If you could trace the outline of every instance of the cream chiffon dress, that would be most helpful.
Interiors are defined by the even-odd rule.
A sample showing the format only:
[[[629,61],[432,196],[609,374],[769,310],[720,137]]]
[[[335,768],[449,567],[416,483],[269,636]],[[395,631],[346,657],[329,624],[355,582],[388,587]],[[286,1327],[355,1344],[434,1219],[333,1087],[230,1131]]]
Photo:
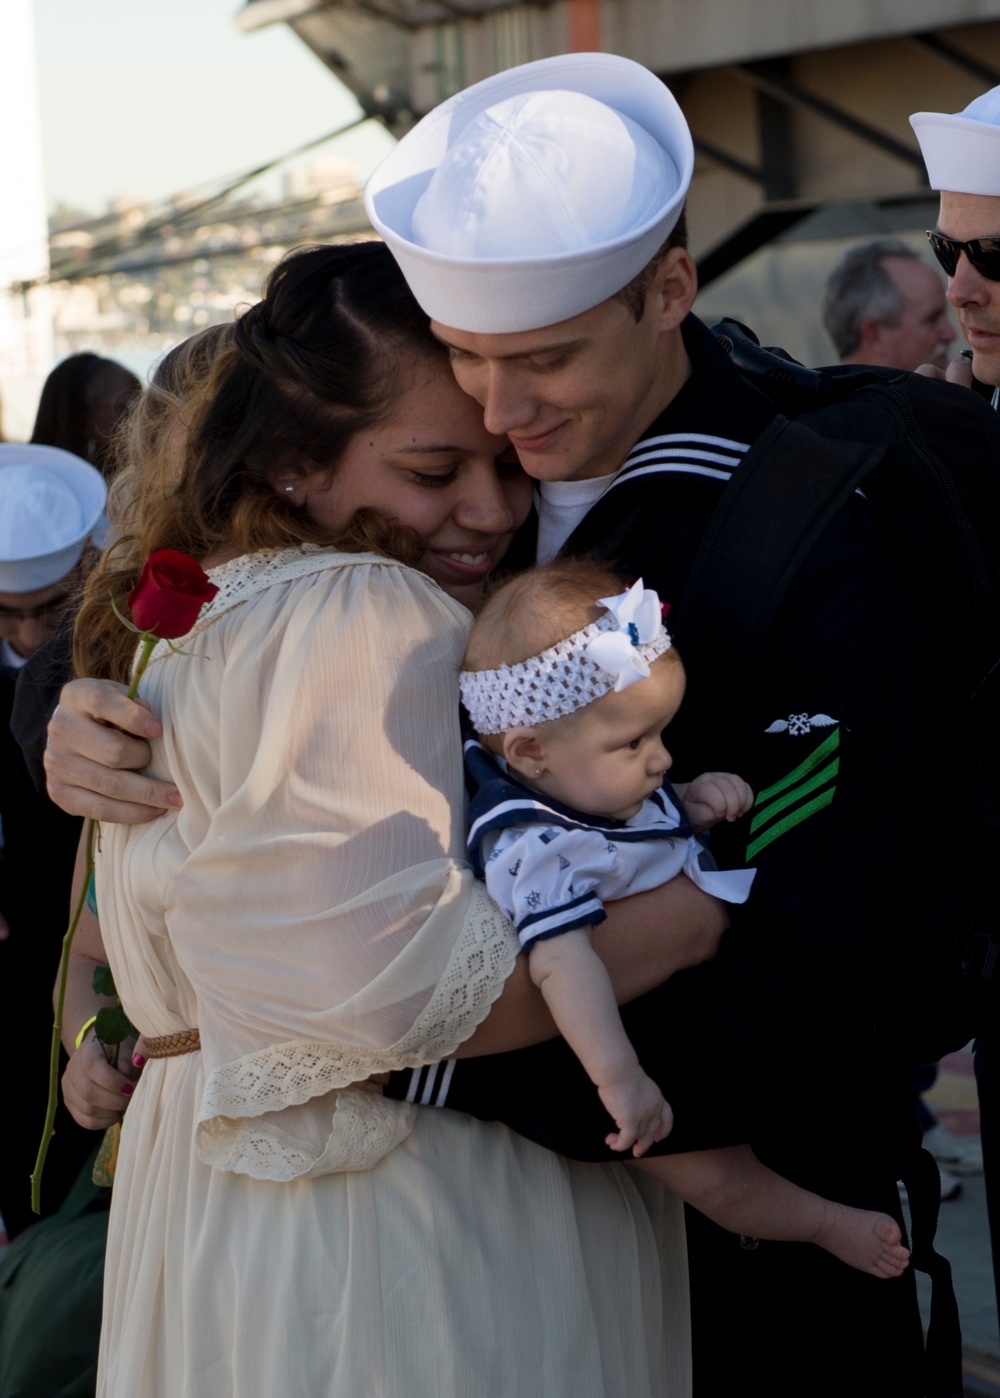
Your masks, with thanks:
[[[374,1073],[448,1056],[487,1014],[515,960],[517,939],[464,864],[463,791],[455,682],[469,615],[422,575],[380,558],[310,549],[251,555],[213,571],[220,589],[176,654],[160,644],[141,688],[165,722],[151,770],[172,775],[184,796],[183,810],[138,827],[104,827],[96,885],[107,952],[128,1014],[150,1036],[199,1027],[202,1051],[147,1064],[125,1118],[109,1231],[99,1390],[103,1398],[687,1398],[689,1383],[686,1266],[679,1204],[625,1166],[572,1165],[494,1124],[390,1101],[360,1084]]]

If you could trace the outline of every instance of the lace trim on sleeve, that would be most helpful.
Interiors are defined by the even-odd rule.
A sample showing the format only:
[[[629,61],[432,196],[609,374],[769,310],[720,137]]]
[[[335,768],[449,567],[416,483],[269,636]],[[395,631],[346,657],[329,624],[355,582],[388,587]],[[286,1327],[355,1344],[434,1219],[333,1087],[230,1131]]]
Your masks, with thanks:
[[[486,1016],[512,970],[519,946],[514,929],[493,903],[481,882],[472,885],[462,932],[430,1001],[401,1040],[383,1049],[328,1043],[292,1042],[274,1046],[220,1066],[210,1072],[204,1092],[197,1134],[199,1155],[207,1164],[260,1178],[283,1180],[343,1170],[368,1169],[408,1134],[413,1120],[402,1105],[357,1086],[374,1074],[438,1061],[454,1052]],[[309,1103],[308,1120],[292,1110]]]
[[[235,1121],[219,1117],[199,1125],[197,1133],[199,1157],[212,1167],[280,1183],[332,1173],[371,1169],[411,1132],[417,1108],[382,1096],[378,1088],[366,1084],[331,1092],[314,1106],[323,1108],[329,1117],[330,1131],[321,1149],[296,1135],[294,1118],[288,1123],[280,1113],[273,1120],[259,1117]]]

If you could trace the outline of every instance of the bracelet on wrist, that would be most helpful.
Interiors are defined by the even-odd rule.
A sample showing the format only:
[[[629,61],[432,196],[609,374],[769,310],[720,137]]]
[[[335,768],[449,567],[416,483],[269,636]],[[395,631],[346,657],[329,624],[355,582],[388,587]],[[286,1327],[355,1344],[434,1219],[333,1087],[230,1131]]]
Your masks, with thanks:
[[[75,1039],[75,1048],[79,1049],[83,1041],[87,1034],[94,1025],[96,1021],[97,1015],[95,1014],[90,1017],[84,1024],[79,1031]]]

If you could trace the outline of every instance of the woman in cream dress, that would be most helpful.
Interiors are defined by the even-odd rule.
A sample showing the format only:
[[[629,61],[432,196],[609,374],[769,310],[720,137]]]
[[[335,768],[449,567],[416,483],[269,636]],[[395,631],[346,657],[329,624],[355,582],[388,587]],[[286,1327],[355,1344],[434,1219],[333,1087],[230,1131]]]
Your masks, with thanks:
[[[519,1038],[512,1020],[526,1002],[515,936],[464,863],[463,791],[455,683],[472,600],[527,508],[519,483],[498,480],[494,463],[501,447],[427,346],[426,333],[383,249],[369,246],[294,254],[274,273],[264,301],[237,324],[234,348],[217,359],[208,403],[176,481],[150,487],[141,456],[124,479],[129,532],[92,580],[78,631],[78,655],[121,679],[123,647],[102,618],[109,586],[121,596],[150,549],[172,545],[201,555],[219,589],[176,654],[161,644],[140,689],[164,724],[150,764],[183,792],[183,807],[143,826],[104,825],[96,884],[104,942],[127,1013],[151,1037],[199,1029],[201,1050],[147,1062],[124,1122],[109,1232],[99,1394],[113,1398],[675,1398],[688,1394],[686,1279],[679,1205],[618,1167],[573,1166],[494,1125],[385,1100],[368,1080],[391,1069],[452,1055],[496,1007],[493,1048],[545,1036],[534,1005]],[[78,1118],[97,1126],[121,1105],[122,1077],[86,1036],[66,1076],[67,1099]],[[87,959],[103,953],[94,926],[79,944],[65,1023],[68,1041],[94,1010]],[[367,538],[412,558],[421,571],[359,548]],[[393,534],[365,506],[393,516]]]

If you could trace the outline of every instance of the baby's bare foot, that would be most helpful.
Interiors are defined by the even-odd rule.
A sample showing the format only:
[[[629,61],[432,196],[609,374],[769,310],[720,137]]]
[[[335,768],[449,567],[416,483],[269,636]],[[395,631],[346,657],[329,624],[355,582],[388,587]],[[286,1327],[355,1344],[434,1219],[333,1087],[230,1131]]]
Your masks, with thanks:
[[[887,1215],[828,1202],[826,1224],[816,1242],[845,1263],[879,1278],[892,1278],[900,1275],[908,1265],[910,1252],[901,1242],[901,1230],[896,1221]]]

